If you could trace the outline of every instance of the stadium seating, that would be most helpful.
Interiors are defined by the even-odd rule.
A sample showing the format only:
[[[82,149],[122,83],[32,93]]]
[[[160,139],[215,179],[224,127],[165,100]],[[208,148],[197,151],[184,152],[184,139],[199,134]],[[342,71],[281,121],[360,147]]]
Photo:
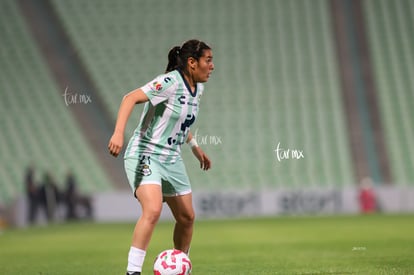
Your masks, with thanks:
[[[214,168],[212,172],[201,176],[188,151],[184,152],[195,187],[208,189],[241,187],[245,188],[268,187],[323,186],[340,186],[353,184],[347,138],[338,84],[336,59],[334,53],[328,6],[325,1],[262,1],[188,1],[180,0],[167,3],[163,1],[134,2],[88,1],[84,6],[75,1],[52,0],[54,5],[78,51],[84,61],[114,117],[123,94],[148,81],[165,68],[169,48],[191,37],[202,38],[213,45],[216,69],[206,89],[199,120],[193,131],[197,130],[206,150],[212,156]],[[278,160],[275,151],[279,142],[284,149],[302,150],[305,158],[297,160]],[[131,132],[137,121],[136,117],[127,130]]]
[[[413,144],[414,136],[413,124],[414,110],[414,54],[412,46],[414,42],[413,22],[414,3],[408,0],[400,1],[375,1],[369,0],[364,2],[368,30],[373,59],[376,84],[379,93],[380,107],[385,132],[386,142],[388,149],[392,175],[395,183],[403,185],[414,185],[414,148]]]
[[[80,191],[89,193],[98,190],[108,190],[111,186],[87,145],[72,116],[70,109],[65,103],[63,95],[65,91],[60,91],[56,86],[47,67],[29,33],[15,1],[6,0],[0,3],[2,14],[0,18],[0,34],[2,41],[0,50],[1,60],[0,89],[1,93],[0,108],[0,121],[1,131],[0,146],[1,150],[0,165],[1,182],[0,187],[0,203],[9,202],[24,192],[24,174],[27,166],[33,166],[37,182],[41,181],[44,173],[49,172],[54,178],[59,187],[64,188],[66,173],[70,170],[74,172],[79,184]]]

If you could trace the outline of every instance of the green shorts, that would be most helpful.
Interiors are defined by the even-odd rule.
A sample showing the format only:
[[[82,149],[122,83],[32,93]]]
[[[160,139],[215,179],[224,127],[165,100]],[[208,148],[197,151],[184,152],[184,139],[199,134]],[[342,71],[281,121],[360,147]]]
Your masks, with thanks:
[[[138,159],[134,158],[125,158],[124,163],[125,169],[129,183],[134,193],[138,186],[148,184],[157,184],[162,186],[162,192],[165,197],[179,196],[191,193],[191,185],[182,159],[178,159],[175,163],[162,163],[158,160],[149,156],[142,156]]]

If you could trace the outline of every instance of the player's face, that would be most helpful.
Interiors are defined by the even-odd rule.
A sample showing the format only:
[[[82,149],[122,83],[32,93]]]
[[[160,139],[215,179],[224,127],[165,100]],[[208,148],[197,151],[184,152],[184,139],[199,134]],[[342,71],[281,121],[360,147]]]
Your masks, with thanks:
[[[197,83],[198,82],[207,82],[211,74],[214,69],[213,56],[212,50],[208,49],[203,51],[203,54],[196,63],[194,75],[193,75]]]

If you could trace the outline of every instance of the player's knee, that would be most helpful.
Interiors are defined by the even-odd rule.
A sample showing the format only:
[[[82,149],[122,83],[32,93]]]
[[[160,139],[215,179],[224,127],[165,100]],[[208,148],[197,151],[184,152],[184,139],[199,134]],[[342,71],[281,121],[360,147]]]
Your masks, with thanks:
[[[194,222],[195,218],[195,216],[194,212],[190,212],[192,213],[184,213],[180,214],[178,218],[177,219],[177,223],[179,223],[185,226],[192,226]]]
[[[157,223],[161,214],[162,207],[152,207],[151,208],[147,208],[143,211],[143,215],[142,216],[148,223],[155,224]]]

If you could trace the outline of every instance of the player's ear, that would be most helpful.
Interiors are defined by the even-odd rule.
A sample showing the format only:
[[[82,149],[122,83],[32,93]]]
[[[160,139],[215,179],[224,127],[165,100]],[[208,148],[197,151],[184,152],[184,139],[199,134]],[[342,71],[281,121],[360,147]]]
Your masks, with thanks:
[[[195,58],[191,57],[189,57],[187,63],[189,68],[194,70],[196,65],[197,61]]]

